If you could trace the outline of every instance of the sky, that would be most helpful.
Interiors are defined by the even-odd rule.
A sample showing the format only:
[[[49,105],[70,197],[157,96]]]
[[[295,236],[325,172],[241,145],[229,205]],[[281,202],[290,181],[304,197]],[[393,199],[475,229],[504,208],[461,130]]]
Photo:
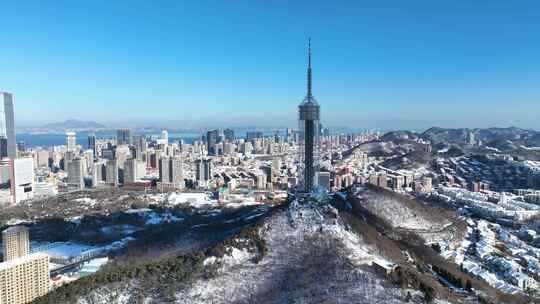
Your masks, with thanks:
[[[536,1],[463,0],[445,1],[204,1],[30,1],[3,0],[0,22],[0,90],[14,93],[16,127],[33,126],[74,118],[94,121],[117,127],[155,126],[185,128],[219,126],[296,126],[297,107],[306,93],[307,38],[312,37],[313,57],[313,93],[321,106],[322,124],[332,127],[395,129],[424,129],[431,126],[452,127],[470,127],[511,126],[540,129],[540,3]]]

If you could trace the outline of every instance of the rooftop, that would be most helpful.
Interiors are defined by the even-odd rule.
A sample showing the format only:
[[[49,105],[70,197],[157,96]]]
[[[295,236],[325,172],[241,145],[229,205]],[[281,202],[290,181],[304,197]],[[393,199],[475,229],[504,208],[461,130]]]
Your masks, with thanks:
[[[7,233],[15,233],[24,231],[28,231],[28,228],[26,226],[20,225],[16,225],[18,226],[12,226],[2,231],[2,234]]]
[[[48,255],[44,253],[38,252],[39,253],[35,253],[27,255],[5,262],[0,263],[0,271],[8,270],[9,269],[13,267],[33,261],[44,258],[48,259]]]

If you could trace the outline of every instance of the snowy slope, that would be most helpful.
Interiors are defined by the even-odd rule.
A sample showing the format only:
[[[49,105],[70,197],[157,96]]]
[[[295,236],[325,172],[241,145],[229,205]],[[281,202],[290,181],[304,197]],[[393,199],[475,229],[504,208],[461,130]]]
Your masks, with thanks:
[[[210,257],[204,263],[208,265],[217,265],[217,273],[209,280],[199,280],[190,287],[177,293],[177,302],[189,304],[202,303],[290,303],[355,303],[403,303],[406,293],[372,272],[371,263],[380,257],[355,234],[349,231],[338,219],[331,216],[330,207],[320,207],[302,206],[294,202],[289,210],[276,215],[268,220],[260,230],[269,250],[259,264],[251,260],[252,255],[245,250],[233,249],[231,253],[222,258]]]
[[[109,284],[96,288],[78,299],[78,304],[176,303],[194,304],[205,303],[345,303],[424,303],[423,294],[417,290],[403,289],[392,283],[385,277],[375,272],[373,265],[374,260],[384,264],[393,262],[385,260],[379,253],[379,249],[369,246],[343,222],[337,210],[329,205],[313,203],[304,204],[294,201],[289,207],[275,212],[246,234],[239,234],[225,242],[220,249],[207,252],[203,264],[204,271],[195,275],[189,282],[173,282],[172,291],[167,298],[155,290],[146,289],[143,283],[135,279],[127,282]],[[253,242],[252,232],[256,235],[257,242]],[[259,246],[260,242],[264,243],[264,251]],[[407,302],[408,292],[411,298]],[[434,303],[444,303],[437,300]]]

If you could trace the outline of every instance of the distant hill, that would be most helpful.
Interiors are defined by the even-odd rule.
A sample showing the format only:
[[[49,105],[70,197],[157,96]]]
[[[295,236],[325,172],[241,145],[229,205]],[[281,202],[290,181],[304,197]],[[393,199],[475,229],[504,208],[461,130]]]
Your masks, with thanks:
[[[99,129],[103,129],[108,128],[104,125],[93,121],[82,121],[74,119],[70,119],[63,122],[50,123],[42,126],[41,128],[45,129],[60,130],[67,130],[65,129],[74,130],[78,130]]]
[[[416,169],[420,167],[428,167],[433,158],[432,154],[426,151],[420,150],[415,150],[405,154],[390,158],[381,163],[382,166],[393,170],[406,169]]]
[[[380,144],[360,147],[361,150],[368,152],[370,156],[395,156],[385,160],[381,165],[391,169],[410,169],[429,165],[435,155],[428,153],[420,142],[425,141],[431,142],[433,151],[446,150],[448,152],[438,153],[438,157],[456,157],[465,154],[480,154],[497,152],[508,154],[521,159],[540,160],[540,132],[533,130],[519,128],[515,127],[501,128],[447,128],[433,127],[420,134],[402,130],[389,132],[380,137]],[[480,139],[481,145],[476,145]]]
[[[390,141],[396,143],[398,143],[410,141],[414,141],[418,140],[419,136],[415,132],[403,130],[398,130],[400,131],[393,131],[386,133],[382,136],[381,136],[380,140],[386,142]]]
[[[540,132],[533,130],[523,129],[515,127],[501,128],[474,128],[476,129],[462,128],[452,129],[446,128],[432,127],[421,134],[421,137],[434,143],[441,142],[462,144],[466,143],[469,134],[473,134],[474,138],[480,140],[485,143],[510,141],[525,145],[536,145],[540,143]]]

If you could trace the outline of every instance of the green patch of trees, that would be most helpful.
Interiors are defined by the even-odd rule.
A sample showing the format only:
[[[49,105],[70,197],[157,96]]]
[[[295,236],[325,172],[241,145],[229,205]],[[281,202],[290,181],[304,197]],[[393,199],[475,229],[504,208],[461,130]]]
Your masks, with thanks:
[[[454,286],[458,288],[465,288],[468,286],[472,289],[470,280],[466,280],[468,284],[464,284],[461,278],[458,277],[453,274],[445,269],[444,268],[433,265],[432,268],[435,272],[447,281]]]
[[[160,261],[151,262],[138,265],[116,267],[108,268],[93,275],[85,277],[66,285],[64,285],[44,296],[33,301],[32,304],[48,304],[75,303],[77,299],[89,293],[93,290],[101,286],[114,283],[127,283],[133,280],[143,284],[149,288],[155,288],[163,292],[169,290],[171,285],[188,281],[193,275],[201,272],[203,268],[204,254],[199,252],[191,254],[182,255]]]

